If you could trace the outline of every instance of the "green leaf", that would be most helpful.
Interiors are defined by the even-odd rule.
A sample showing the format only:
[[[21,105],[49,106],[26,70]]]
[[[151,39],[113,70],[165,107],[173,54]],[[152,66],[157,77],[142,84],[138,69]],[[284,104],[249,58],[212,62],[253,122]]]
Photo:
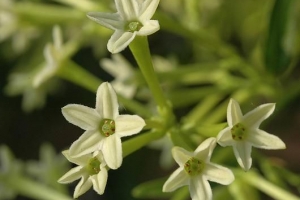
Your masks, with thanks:
[[[283,45],[284,35],[285,35],[288,21],[289,12],[292,5],[293,0],[276,0],[271,14],[267,39],[266,43],[265,54],[265,59],[266,69],[270,72],[274,74],[279,74],[285,71],[288,67],[290,63],[291,59],[289,55],[284,51]]]

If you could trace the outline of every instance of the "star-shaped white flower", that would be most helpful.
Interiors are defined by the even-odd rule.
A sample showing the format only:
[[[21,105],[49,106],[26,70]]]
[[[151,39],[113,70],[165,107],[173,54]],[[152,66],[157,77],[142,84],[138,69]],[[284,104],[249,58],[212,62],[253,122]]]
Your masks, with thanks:
[[[212,191],[208,181],[213,181],[225,185],[227,185],[234,181],[234,176],[231,170],[216,164],[210,162],[210,158],[213,151],[216,145],[216,138],[209,138],[202,142],[194,152],[189,152],[184,149],[180,147],[175,147],[172,149],[172,153],[175,160],[178,163],[179,167],[168,179],[163,186],[163,192],[171,192],[184,185],[189,185],[190,195],[193,200],[208,200],[212,199]]]
[[[104,158],[108,166],[113,169],[117,169],[122,163],[122,152],[121,137],[133,135],[141,131],[145,125],[145,121],[140,117],[136,115],[119,115],[117,97],[115,91],[109,83],[105,82],[100,85],[97,92],[96,103],[96,108],[94,109],[82,105],[72,104],[66,106],[62,108],[62,112],[65,118],[71,123],[78,126],[86,131],[80,138],[71,145],[70,150],[70,155],[73,157],[78,157],[98,150],[102,150]]]
[[[247,171],[251,168],[252,162],[251,154],[252,146],[259,148],[266,149],[282,149],[286,148],[284,142],[279,138],[264,131],[259,129],[259,125],[267,118],[272,114],[275,108],[275,104],[273,103],[264,104],[259,106],[245,115],[242,114],[239,104],[235,100],[231,99],[228,106],[227,111],[227,120],[229,126],[221,131],[220,132],[217,137],[217,141],[222,147],[229,146],[233,146],[234,153],[237,160],[239,164],[243,169]]]
[[[112,53],[117,53],[121,51],[126,48],[135,37],[137,35],[142,36],[146,36],[154,33],[160,29],[159,24],[157,20],[150,20],[155,12],[159,3],[159,0],[115,0],[116,8],[118,13],[109,13],[93,12],[89,12],[87,15],[90,19],[110,29],[114,30],[113,34],[108,42],[107,46],[108,50]]]
[[[70,170],[58,180],[59,183],[66,184],[74,181],[81,178],[75,189],[73,196],[74,198],[78,198],[79,196],[83,194],[93,186],[93,188],[99,195],[103,194],[106,186],[107,180],[108,175],[105,162],[103,159],[102,152],[96,151],[92,154],[87,154],[83,156],[75,158],[71,157],[68,150],[62,152],[65,157],[71,162],[78,165]]]

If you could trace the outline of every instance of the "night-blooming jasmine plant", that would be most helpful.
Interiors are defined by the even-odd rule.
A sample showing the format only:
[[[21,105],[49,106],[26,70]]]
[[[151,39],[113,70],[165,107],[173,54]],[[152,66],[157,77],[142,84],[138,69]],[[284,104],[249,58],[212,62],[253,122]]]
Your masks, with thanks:
[[[118,169],[122,163],[122,152],[121,137],[133,135],[141,131],[145,125],[145,121],[140,117],[136,115],[119,115],[117,96],[110,83],[105,82],[100,85],[97,91],[96,104],[96,108],[94,109],[82,105],[72,104],[66,106],[62,108],[62,112],[65,118],[71,123],[78,126],[86,131],[84,133],[80,138],[71,145],[70,150],[70,156],[75,157],[79,157],[86,154],[91,153],[97,150],[102,150],[104,158],[107,164],[112,169]]]
[[[198,146],[198,148],[194,152],[190,152],[180,147],[173,147],[172,152],[173,157],[179,166],[179,168],[174,172],[172,174],[163,186],[163,192],[171,192],[182,186],[187,185],[189,186],[190,193],[192,200],[208,200],[212,199],[212,191],[208,181],[213,181],[225,185],[232,183],[234,179],[234,176],[231,170],[216,164],[210,162],[211,155],[216,145],[216,138],[208,138]]]
[[[159,3],[159,0],[115,0],[117,12],[113,13],[89,12],[87,15],[90,19],[114,31],[113,35],[111,37],[108,42],[107,46],[108,50],[112,53],[117,53],[121,51],[126,48],[135,37],[136,35],[141,36],[146,36],[154,33],[160,29],[159,24],[157,20],[150,20],[155,12]]]
[[[107,180],[108,175],[105,162],[103,159],[102,152],[96,151],[92,154],[87,154],[80,157],[74,158],[69,155],[69,150],[67,150],[62,152],[65,157],[71,162],[78,165],[70,170],[57,181],[63,184],[69,183],[81,178],[75,189],[73,196],[74,198],[78,198],[79,196],[83,194],[93,186],[93,188],[99,195],[103,194],[106,186]]]
[[[273,103],[264,104],[259,106],[245,115],[242,114],[239,104],[235,100],[231,99],[228,106],[227,111],[227,117],[228,127],[224,129],[218,134],[217,138],[217,142],[223,147],[228,146],[232,146],[234,151],[235,156],[239,164],[243,169],[247,171],[251,168],[252,162],[251,154],[252,146],[259,148],[266,149],[282,149],[286,148],[284,142],[279,138],[264,131],[259,129],[260,124],[267,118],[272,114],[275,108],[275,104]]]

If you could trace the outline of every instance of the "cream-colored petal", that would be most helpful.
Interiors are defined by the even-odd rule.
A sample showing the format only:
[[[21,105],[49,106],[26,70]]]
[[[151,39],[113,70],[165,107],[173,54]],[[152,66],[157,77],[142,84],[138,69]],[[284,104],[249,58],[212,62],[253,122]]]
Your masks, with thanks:
[[[195,153],[196,157],[202,160],[209,161],[212,153],[216,145],[216,138],[212,137],[205,139],[200,145],[199,145],[195,151]]]
[[[230,99],[230,101],[228,105],[227,112],[227,119],[229,127],[231,127],[238,123],[242,121],[243,116],[239,105],[238,102],[233,99]]]
[[[158,31],[160,28],[159,22],[156,20],[149,20],[144,22],[143,21],[143,26],[137,33],[138,36],[145,36],[150,35]]]
[[[88,14],[87,12],[87,17],[92,20],[102,25],[103,26],[112,30],[123,29],[124,25],[124,23],[120,17],[121,16],[117,13],[109,13],[93,12],[89,12]]]
[[[72,144],[69,150],[69,153],[71,157],[79,157],[93,152],[99,148],[99,144],[103,138],[103,136],[96,130],[92,131],[87,131],[77,140]]]
[[[150,20],[154,14],[158,6],[160,0],[145,0],[142,5],[142,8],[139,14],[139,19],[142,21],[146,20]]]
[[[112,169],[116,169],[120,167],[122,163],[122,148],[121,139],[115,134],[112,135],[104,139],[102,149],[104,159],[109,167]]]
[[[63,184],[72,182],[78,179],[83,176],[82,166],[79,166],[75,167],[71,169],[58,180],[59,183]]]
[[[52,32],[53,38],[53,43],[55,50],[60,50],[62,46],[63,41],[61,28],[57,25],[56,24],[53,28]]]
[[[69,151],[70,150],[66,150],[61,153],[67,158],[67,160],[78,165],[82,166],[86,165],[86,164],[92,157],[92,155],[91,154],[87,154],[83,156],[77,157],[71,157]]]
[[[116,129],[115,130],[116,134],[120,137],[128,136],[139,133],[145,125],[146,125],[144,120],[140,117],[136,115],[119,115],[115,120]]]
[[[183,167],[186,162],[192,157],[195,155],[193,153],[186,150],[180,147],[173,147],[172,149],[172,153],[173,157],[177,164],[181,167]]]
[[[248,141],[252,144],[251,145],[257,148],[268,149],[285,149],[286,147],[285,143],[278,137],[274,135],[268,133],[262,130],[256,129],[258,130],[250,130],[248,135],[247,140]]]
[[[253,110],[247,113],[243,118],[243,124],[250,128],[254,129],[258,128],[262,121],[269,117],[274,111],[275,109],[275,104],[273,103],[267,103],[269,104],[264,104],[259,106]]]
[[[96,110],[82,105],[72,104],[70,104],[62,108],[62,113],[64,117],[65,117],[67,121],[83,129],[84,130],[94,130],[98,128],[100,121],[101,118],[100,117]]]
[[[108,42],[107,47],[110,52],[114,54],[114,53],[118,53],[125,49],[128,45],[132,42],[136,35],[136,32],[125,32],[122,30],[116,30],[111,37]]]
[[[96,109],[99,114],[104,118],[106,119],[110,119],[114,120],[119,114],[119,110],[118,112],[119,107],[118,103],[117,96],[113,88],[110,83],[106,82],[104,82],[98,87],[96,101]]]
[[[218,133],[217,140],[218,144],[224,147],[228,146],[232,146],[234,142],[233,138],[232,140],[231,127],[228,127],[224,129]]]
[[[181,167],[179,168],[173,172],[166,182],[164,183],[162,191],[165,192],[171,192],[175,190],[180,187],[185,186],[183,185],[188,185],[189,182],[189,178],[187,174],[184,170],[183,167]]]
[[[203,171],[203,175],[207,180],[219,183],[220,184],[227,185],[233,182],[234,180],[234,176],[231,170],[229,170],[229,169],[219,165],[211,163],[206,163],[204,173]]]
[[[90,189],[92,185],[92,181],[87,177],[89,176],[83,176],[82,178],[75,188],[75,190],[73,196],[75,198],[77,198],[86,192]]]
[[[105,168],[101,168],[101,171],[97,174],[92,176],[91,179],[93,184],[93,188],[97,193],[101,195],[102,193],[103,195],[106,186],[108,175],[107,170]]]
[[[134,0],[115,0],[117,11],[118,9],[118,12],[123,19],[127,21],[136,19],[138,16],[139,10],[139,6],[138,1]]]
[[[247,142],[243,141],[238,141],[240,142],[235,142],[233,146],[234,153],[237,160],[240,166],[246,171],[247,171],[251,168],[252,162],[251,153],[252,149],[251,145]]]
[[[195,177],[190,180],[190,186],[189,184],[190,193],[192,200],[211,200],[212,198],[212,191],[210,186],[207,180],[205,180],[203,176],[200,175]]]

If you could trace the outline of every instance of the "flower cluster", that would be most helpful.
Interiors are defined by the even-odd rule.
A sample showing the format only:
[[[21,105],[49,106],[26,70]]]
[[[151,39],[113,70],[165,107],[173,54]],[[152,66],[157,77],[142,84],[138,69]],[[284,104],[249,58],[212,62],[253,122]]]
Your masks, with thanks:
[[[106,185],[107,177],[107,168],[116,169],[120,167],[122,163],[122,150],[121,137],[129,136],[140,132],[145,125],[145,121],[140,117],[136,115],[119,115],[117,96],[112,86],[106,82],[100,85],[97,91],[96,104],[95,109],[81,105],[73,104],[68,105],[62,108],[62,112],[65,118],[71,123],[85,130],[82,136],[72,144],[69,150],[63,152],[64,155],[69,161],[78,165],[79,166],[72,169],[59,179],[59,183],[68,183],[81,178],[74,192],[74,198],[76,198],[87,191],[92,185],[94,190],[99,194],[103,194]]]

